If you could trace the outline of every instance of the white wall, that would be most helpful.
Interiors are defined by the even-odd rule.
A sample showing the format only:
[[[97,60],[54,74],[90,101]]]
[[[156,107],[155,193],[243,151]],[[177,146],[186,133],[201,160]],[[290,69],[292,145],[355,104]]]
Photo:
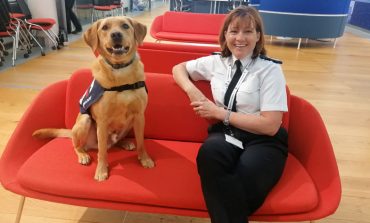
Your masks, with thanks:
[[[56,6],[56,1],[54,0],[28,0],[27,2],[33,18],[52,18],[56,20],[56,25],[51,29],[56,33],[58,33],[59,26],[58,23],[58,18]]]

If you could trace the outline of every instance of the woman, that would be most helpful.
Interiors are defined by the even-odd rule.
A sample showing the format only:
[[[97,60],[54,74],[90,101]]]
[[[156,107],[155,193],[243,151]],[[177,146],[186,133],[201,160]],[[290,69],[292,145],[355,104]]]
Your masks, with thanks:
[[[174,80],[186,92],[197,115],[217,122],[209,127],[208,136],[198,152],[197,161],[198,172],[200,176],[203,194],[210,216],[212,223],[245,223],[250,215],[256,211],[263,203],[267,195],[280,178],[285,165],[287,154],[287,132],[281,126],[283,113],[287,111],[287,100],[284,77],[280,65],[265,56],[264,36],[261,18],[256,10],[251,7],[241,6],[228,13],[218,39],[221,46],[221,55],[211,55],[176,65],[173,69]],[[191,81],[206,80],[210,81],[214,103],[206,98],[195,86]]]

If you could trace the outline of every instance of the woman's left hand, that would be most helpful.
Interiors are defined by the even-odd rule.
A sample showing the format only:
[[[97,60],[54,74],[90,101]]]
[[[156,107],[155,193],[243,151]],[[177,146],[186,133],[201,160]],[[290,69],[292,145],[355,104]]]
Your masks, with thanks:
[[[225,115],[221,115],[226,111],[224,109],[216,105],[211,101],[207,99],[204,99],[200,101],[195,101],[191,103],[191,105],[196,113],[198,115],[203,118],[210,119],[223,120],[223,116]]]

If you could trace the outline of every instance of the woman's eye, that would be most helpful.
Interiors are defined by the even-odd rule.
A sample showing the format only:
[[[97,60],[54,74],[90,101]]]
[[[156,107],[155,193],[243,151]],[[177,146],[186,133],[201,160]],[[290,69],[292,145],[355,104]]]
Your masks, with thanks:
[[[125,29],[129,29],[130,28],[128,24],[124,24],[121,26]]]

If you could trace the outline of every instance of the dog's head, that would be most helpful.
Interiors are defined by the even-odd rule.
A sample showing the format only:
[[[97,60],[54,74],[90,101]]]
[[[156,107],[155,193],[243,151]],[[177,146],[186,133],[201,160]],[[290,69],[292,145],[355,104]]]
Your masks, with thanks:
[[[98,52],[102,56],[111,62],[112,64],[123,63],[127,62],[131,60],[135,54],[138,46],[142,43],[146,35],[147,31],[146,26],[130,18],[123,16],[119,16],[115,17],[112,17],[101,19],[95,22],[84,34],[84,39],[87,44],[91,47],[94,52]]]

